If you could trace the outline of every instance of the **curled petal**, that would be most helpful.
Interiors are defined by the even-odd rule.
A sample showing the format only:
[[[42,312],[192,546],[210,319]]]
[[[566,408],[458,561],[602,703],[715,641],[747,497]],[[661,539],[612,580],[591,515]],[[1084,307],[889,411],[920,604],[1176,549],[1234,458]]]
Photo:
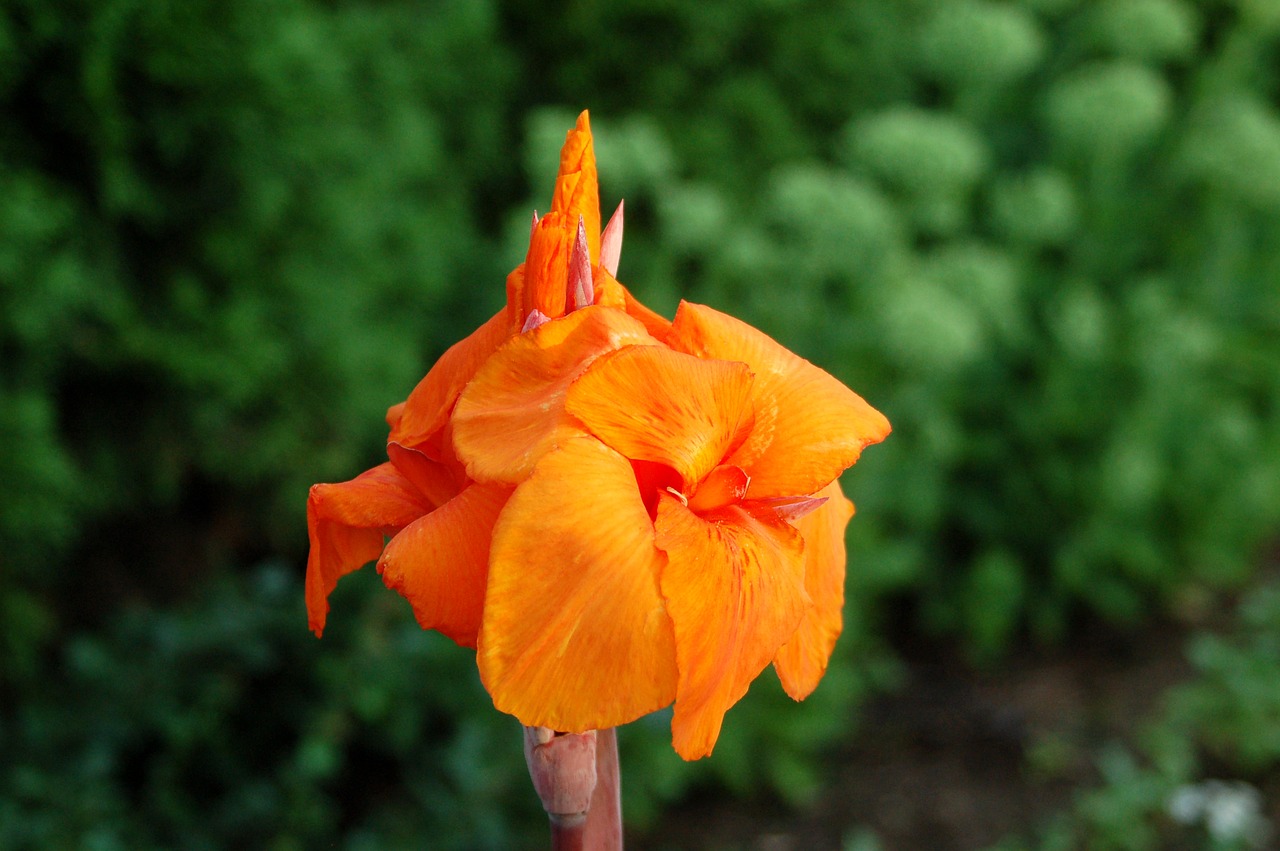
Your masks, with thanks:
[[[524,724],[573,733],[616,726],[669,704],[675,695],[676,670],[673,631],[658,591],[658,574],[666,560],[654,545],[652,526],[626,459],[592,438],[582,436],[547,454],[511,497],[494,530],[489,577],[478,655],[481,676],[498,709],[516,716]]]
[[[447,350],[414,389],[404,404],[399,420],[392,429],[389,440],[409,448],[420,449],[435,460],[442,460],[440,434],[459,395],[481,365],[509,335],[510,330],[505,312],[499,312],[473,333]]]
[[[796,521],[795,526],[805,540],[805,587],[814,604],[806,613],[795,633],[779,651],[774,660],[774,667],[787,694],[796,700],[802,700],[812,692],[824,674],[836,642],[841,632],[846,560],[845,529],[854,512],[854,506],[842,493],[838,482],[833,482],[818,494],[827,499],[818,509]]]
[[[565,408],[601,440],[630,459],[663,463],[681,473],[687,494],[719,463],[731,446],[748,405],[753,376],[744,364],[702,359],[657,346],[626,348],[596,363],[569,387]]]
[[[706,512],[739,502],[744,498],[749,484],[749,478],[741,468],[730,465],[722,465],[717,467],[700,483],[688,502],[690,509],[699,513]]]
[[[310,491],[307,506],[308,533],[310,545],[305,586],[305,596],[311,630],[318,636],[322,634],[329,609],[327,599],[341,577],[377,558],[383,547],[384,536],[394,533],[432,509],[432,504],[390,463],[384,463],[345,483],[313,485]]]
[[[482,366],[459,400],[453,416],[453,442],[458,455],[464,462],[469,476],[477,481],[519,483],[547,450],[580,431],[564,409],[564,396],[570,384],[596,357],[624,346],[656,344],[638,321],[617,310],[591,306],[545,324],[511,339]]]
[[[472,484],[435,510],[419,518],[400,531],[387,545],[378,563],[378,569],[386,585],[401,594],[412,606],[416,619],[422,628],[438,630],[462,646],[475,647],[484,604],[490,544],[494,523],[511,490],[502,486]]]
[[[440,506],[457,494],[465,483],[464,477],[458,475],[458,470],[450,465],[433,460],[420,450],[406,448],[398,443],[392,442],[387,445],[388,457],[399,473],[411,482],[413,486],[433,508]]]
[[[744,362],[757,374],[752,401],[756,421],[750,437],[725,460],[746,470],[752,479],[748,497],[754,499],[812,493],[830,482],[856,461],[865,446],[884,440],[891,428],[885,417],[831,375],[782,347],[768,336],[737,319],[701,305],[682,303],[666,341],[672,348],[702,357]]]
[[[765,668],[797,628],[810,602],[804,588],[803,542],[799,533],[770,512],[754,513],[735,505],[699,517],[674,497],[660,494],[655,530],[658,547],[666,553],[669,561],[662,573],[661,590],[674,625],[679,676],[672,724],[674,749],[685,759],[698,759],[711,753],[726,711],[745,694],[751,681]]]

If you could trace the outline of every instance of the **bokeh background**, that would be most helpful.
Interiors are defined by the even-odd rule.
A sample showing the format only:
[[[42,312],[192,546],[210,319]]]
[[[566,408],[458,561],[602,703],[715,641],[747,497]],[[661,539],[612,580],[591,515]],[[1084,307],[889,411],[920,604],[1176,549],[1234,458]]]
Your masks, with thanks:
[[[0,4],[0,849],[493,849],[545,847],[545,829],[520,756],[517,723],[491,709],[467,652],[416,628],[407,606],[368,570],[343,581],[322,643],[306,632],[302,595],[307,485],[347,479],[381,459],[385,407],[402,399],[438,355],[497,308],[535,208],[547,208],[558,148],[578,109],[592,109],[605,207],[627,200],[621,279],[668,316],[682,297],[738,314],[843,379],[890,416],[896,432],[844,477],[860,512],[851,525],[846,631],[822,688],[805,704],[791,704],[768,671],[730,714],[713,758],[687,765],[672,753],[664,714],[629,725],[621,738],[630,846],[641,849],[1240,849],[1274,847],[1280,799],[1280,7],[1274,0],[574,0],[3,0]]]

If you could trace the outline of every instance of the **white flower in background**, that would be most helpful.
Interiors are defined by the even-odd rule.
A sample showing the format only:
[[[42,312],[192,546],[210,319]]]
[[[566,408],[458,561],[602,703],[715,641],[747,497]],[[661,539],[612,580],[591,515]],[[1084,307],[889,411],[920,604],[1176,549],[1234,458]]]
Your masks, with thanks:
[[[1271,827],[1262,813],[1262,796],[1255,787],[1242,781],[1207,780],[1201,783],[1181,786],[1171,795],[1167,805],[1168,814],[1176,821],[1185,825],[1202,824],[1213,839],[1222,843],[1244,841],[1249,847],[1262,848],[1271,835]]]

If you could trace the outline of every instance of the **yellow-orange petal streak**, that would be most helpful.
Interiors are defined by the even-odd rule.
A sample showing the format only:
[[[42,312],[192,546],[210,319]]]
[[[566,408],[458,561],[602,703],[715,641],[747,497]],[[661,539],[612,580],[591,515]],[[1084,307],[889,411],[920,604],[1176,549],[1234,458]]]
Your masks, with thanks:
[[[434,511],[419,518],[400,531],[387,545],[378,563],[378,569],[386,585],[407,599],[421,628],[438,630],[462,646],[475,647],[484,605],[490,544],[494,523],[510,493],[510,487],[472,484]]]
[[[496,524],[490,556],[490,572],[477,658],[481,676],[498,709],[516,716],[522,723],[571,733],[616,726],[668,705],[676,695],[675,639],[658,590],[658,577],[666,558],[654,546],[652,527],[627,459],[590,437],[582,436],[547,454],[514,493]]]
[[[672,348],[702,357],[745,362],[757,376],[753,395],[756,423],[749,438],[725,461],[741,467],[751,476],[749,499],[812,493],[830,482],[855,462],[865,446],[884,440],[891,428],[885,417],[831,375],[789,351],[758,330],[734,318],[704,306],[682,302],[666,341]]]
[[[810,602],[804,588],[803,542],[798,532],[787,524],[763,513],[756,515],[736,505],[700,517],[671,495],[661,494],[655,524],[657,544],[669,557],[661,576],[661,590],[674,625],[679,676],[672,726],[674,748],[685,759],[698,759],[711,753],[726,711],[743,696],[752,680],[768,665],[784,642],[793,635]]]
[[[842,493],[838,482],[833,482],[816,495],[828,499],[821,507],[795,521],[794,525],[804,538],[805,554],[805,587],[814,604],[808,611],[794,635],[779,651],[774,660],[774,666],[785,691],[795,700],[802,700],[814,690],[823,676],[842,627],[846,557],[844,534],[847,524],[854,512],[854,506]]]
[[[572,227],[576,227],[579,215],[583,218],[592,264],[599,264],[600,250],[601,218],[599,208],[598,176],[588,112],[584,110],[578,117],[575,128],[568,132],[562,149],[551,211],[562,214]]]
[[[483,366],[461,396],[453,414],[453,442],[459,458],[465,463],[468,475],[477,481],[518,484],[546,451],[580,431],[564,410],[564,394],[572,382],[596,357],[624,346],[657,344],[638,321],[617,310],[591,306],[545,324],[509,340]]]
[[[432,506],[391,463],[384,463],[344,483],[314,485],[310,490],[307,505],[308,532],[310,545],[305,585],[305,597],[311,630],[318,636],[322,634],[329,609],[327,599],[341,577],[377,558],[383,547],[384,535],[391,534],[431,510]]]
[[[439,436],[460,393],[481,365],[510,334],[506,311],[500,311],[469,336],[448,349],[413,390],[404,404],[398,421],[392,429],[389,439],[406,447],[419,449],[439,461]]]
[[[749,404],[752,376],[745,364],[703,359],[657,346],[627,348],[598,361],[569,387],[565,408],[605,443],[631,459],[668,464],[683,477],[687,495],[726,455]]]

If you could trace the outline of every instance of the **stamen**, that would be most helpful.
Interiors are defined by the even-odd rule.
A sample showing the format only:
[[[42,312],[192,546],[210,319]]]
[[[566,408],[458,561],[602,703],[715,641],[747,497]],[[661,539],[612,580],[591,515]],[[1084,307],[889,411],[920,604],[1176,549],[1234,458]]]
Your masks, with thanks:
[[[688,506],[688,499],[684,494],[672,487],[668,486],[665,490],[675,496],[683,505]]]

